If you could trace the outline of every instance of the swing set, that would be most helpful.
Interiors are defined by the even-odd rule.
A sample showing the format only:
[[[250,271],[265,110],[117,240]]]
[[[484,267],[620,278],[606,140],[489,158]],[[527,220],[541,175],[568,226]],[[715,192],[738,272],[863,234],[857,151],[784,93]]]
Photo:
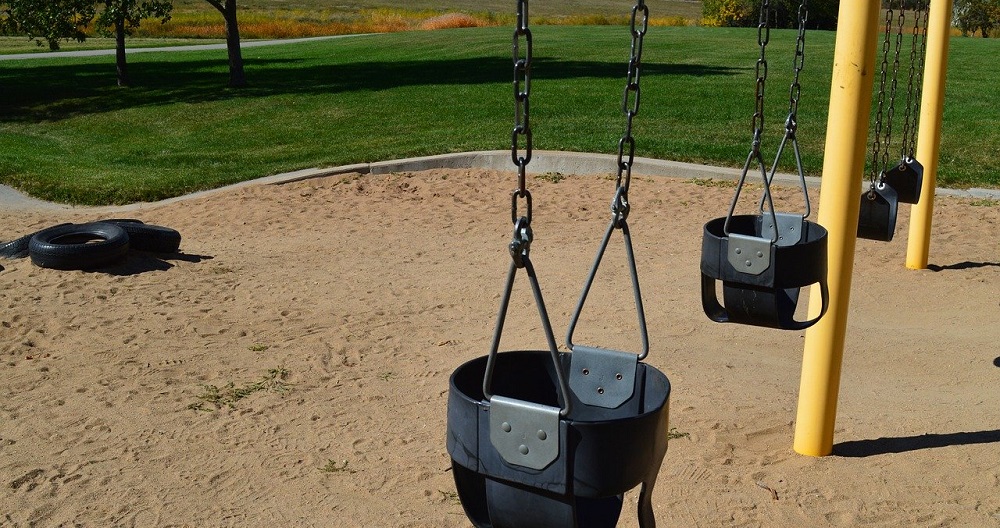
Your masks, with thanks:
[[[528,0],[517,0],[517,24],[513,36],[513,86],[515,122],[511,136],[511,158],[517,169],[517,187],[510,196],[513,233],[508,249],[511,259],[489,353],[460,365],[450,377],[447,419],[447,446],[459,498],[469,519],[477,528],[600,528],[616,526],[622,510],[624,493],[641,485],[636,509],[640,528],[655,528],[651,494],[667,449],[670,382],[661,371],[645,363],[650,347],[629,224],[631,172],[636,148],[632,124],[639,111],[643,43],[650,15],[644,0],[637,0],[631,12],[631,50],[622,107],[627,123],[618,145],[617,174],[609,222],[569,323],[565,341],[568,352],[559,352],[531,257],[533,199],[525,177],[532,155],[530,104],[533,38],[529,23]],[[703,229],[701,294],[704,312],[713,321],[792,330],[808,329],[798,421],[808,426],[796,432],[795,451],[815,456],[829,455],[834,413],[821,407],[835,404],[846,311],[854,236],[880,232],[895,222],[895,202],[917,203],[933,177],[925,178],[923,166],[916,159],[916,116],[921,105],[913,87],[919,81],[928,40],[916,36],[933,16],[918,13],[911,52],[900,164],[888,166],[904,15],[900,13],[891,78],[887,69],[893,18],[891,6],[887,14],[872,166],[881,162],[882,170],[870,177],[868,193],[860,193],[871,93],[862,89],[865,71],[873,71],[876,8],[867,0],[842,0],[840,22],[843,29],[838,34],[834,76],[841,75],[849,95],[832,88],[831,107],[842,104],[849,118],[829,120],[823,184],[824,202],[818,222],[808,220],[812,212],[796,136],[807,17],[807,0],[801,1],[785,132],[770,168],[762,155],[770,0],[763,0],[757,37],[759,48],[751,147],[726,216],[709,221]],[[574,343],[574,334],[613,233],[621,231],[639,328],[639,350],[630,352]],[[547,347],[541,350],[499,351],[515,279],[522,269],[528,278]],[[785,151],[792,151],[805,204],[801,212],[777,212],[770,187]],[[750,171],[759,172],[763,189],[755,215],[734,214]],[[808,317],[800,321],[795,314],[801,288],[813,286]],[[835,149],[830,146],[849,131],[858,139]],[[835,350],[809,350],[817,335]],[[872,66],[843,73],[844,64]],[[841,260],[827,258],[832,246]],[[936,124],[940,124],[940,103],[936,103]],[[721,281],[722,302],[715,289]],[[886,100],[886,79],[892,79]],[[839,151],[846,156],[831,162]],[[884,212],[880,200],[891,204]]]

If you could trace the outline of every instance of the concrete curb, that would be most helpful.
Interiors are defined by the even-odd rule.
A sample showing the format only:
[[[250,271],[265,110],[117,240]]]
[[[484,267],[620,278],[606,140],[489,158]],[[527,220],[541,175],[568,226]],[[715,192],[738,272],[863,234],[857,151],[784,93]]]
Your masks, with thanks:
[[[71,210],[101,212],[129,212],[201,197],[253,185],[277,185],[314,178],[352,173],[369,174],[383,174],[444,168],[475,168],[514,171],[510,150],[499,151],[483,151],[447,154],[341,166],[337,167],[306,169],[257,179],[156,202],[139,203],[121,206],[91,207],[76,207],[37,200],[4,185],[0,185],[0,208],[7,210],[42,211]],[[532,173],[555,173],[584,175],[603,174],[616,174],[618,158],[614,155],[555,151],[535,151],[529,167]],[[741,174],[740,169],[717,167],[664,160],[636,157],[633,166],[633,175],[674,177],[700,179],[737,180]],[[983,189],[956,190],[939,188],[935,194],[984,199],[1000,199],[1000,190]],[[780,185],[797,184],[798,178],[795,174],[775,174],[775,181]],[[807,186],[820,187],[820,177],[806,177]]]

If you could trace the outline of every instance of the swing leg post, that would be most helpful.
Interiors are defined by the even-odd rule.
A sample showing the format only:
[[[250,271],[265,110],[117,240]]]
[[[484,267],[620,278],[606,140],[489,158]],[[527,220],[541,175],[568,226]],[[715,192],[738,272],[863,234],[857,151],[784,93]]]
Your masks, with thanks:
[[[952,18],[953,0],[933,0],[930,5],[926,43],[926,53],[916,158],[925,166],[920,201],[911,208],[911,212],[906,267],[910,269],[926,269],[928,264],[936,178],[938,168],[949,40]]]
[[[846,327],[860,205],[861,181],[858,175],[864,173],[875,61],[876,42],[879,26],[880,3],[867,0],[842,0],[840,4],[830,101],[818,222],[828,230],[828,260],[829,309],[824,317],[806,331],[794,444],[794,451],[807,456],[825,456],[832,453],[833,435]],[[821,295],[815,285],[810,296],[810,319],[821,312]]]

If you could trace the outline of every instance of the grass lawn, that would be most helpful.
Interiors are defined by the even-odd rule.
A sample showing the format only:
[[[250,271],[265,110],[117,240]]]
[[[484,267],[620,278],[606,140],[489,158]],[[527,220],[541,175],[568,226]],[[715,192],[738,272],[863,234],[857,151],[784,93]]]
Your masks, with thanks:
[[[116,88],[113,57],[8,61],[0,69],[0,181],[45,199],[84,204],[122,203],[159,199],[290,170],[459,151],[509,148],[513,109],[509,27],[395,33],[244,50],[249,87],[236,91],[225,87],[228,76],[225,51],[138,54],[129,57],[133,88]],[[656,27],[647,35],[644,59],[642,105],[635,131],[640,156],[732,166],[741,165],[749,148],[757,30],[690,27]],[[623,123],[621,100],[629,39],[627,28],[618,26],[536,26],[532,115],[536,148],[614,153]],[[1000,51],[996,40],[957,38],[952,41],[940,174],[941,185],[1000,187],[1000,162],[996,158],[1000,109],[984,94],[993,92],[990,69],[981,67]],[[808,173],[821,172],[834,33],[814,31],[809,34],[798,132]],[[772,31],[765,156],[777,146],[787,110],[794,31]]]

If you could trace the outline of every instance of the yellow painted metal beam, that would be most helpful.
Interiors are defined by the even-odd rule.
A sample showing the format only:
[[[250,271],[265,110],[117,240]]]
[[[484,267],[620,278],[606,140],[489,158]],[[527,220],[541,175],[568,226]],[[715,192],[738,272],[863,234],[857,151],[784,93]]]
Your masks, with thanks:
[[[829,310],[823,318],[806,332],[794,444],[795,451],[803,455],[824,456],[831,453],[845,337],[860,204],[862,175],[864,171],[875,65],[875,54],[879,24],[880,3],[869,0],[841,0],[835,50],[818,222],[827,229],[829,258],[828,279],[830,298]],[[818,286],[814,286],[810,296],[809,318],[820,314],[821,302]]]
[[[911,214],[906,265],[909,269],[926,269],[928,264],[934,202],[940,147],[941,130],[945,92],[947,60],[952,18],[953,0],[933,0],[930,5],[924,74],[916,158],[924,167],[920,202],[911,208]]]

